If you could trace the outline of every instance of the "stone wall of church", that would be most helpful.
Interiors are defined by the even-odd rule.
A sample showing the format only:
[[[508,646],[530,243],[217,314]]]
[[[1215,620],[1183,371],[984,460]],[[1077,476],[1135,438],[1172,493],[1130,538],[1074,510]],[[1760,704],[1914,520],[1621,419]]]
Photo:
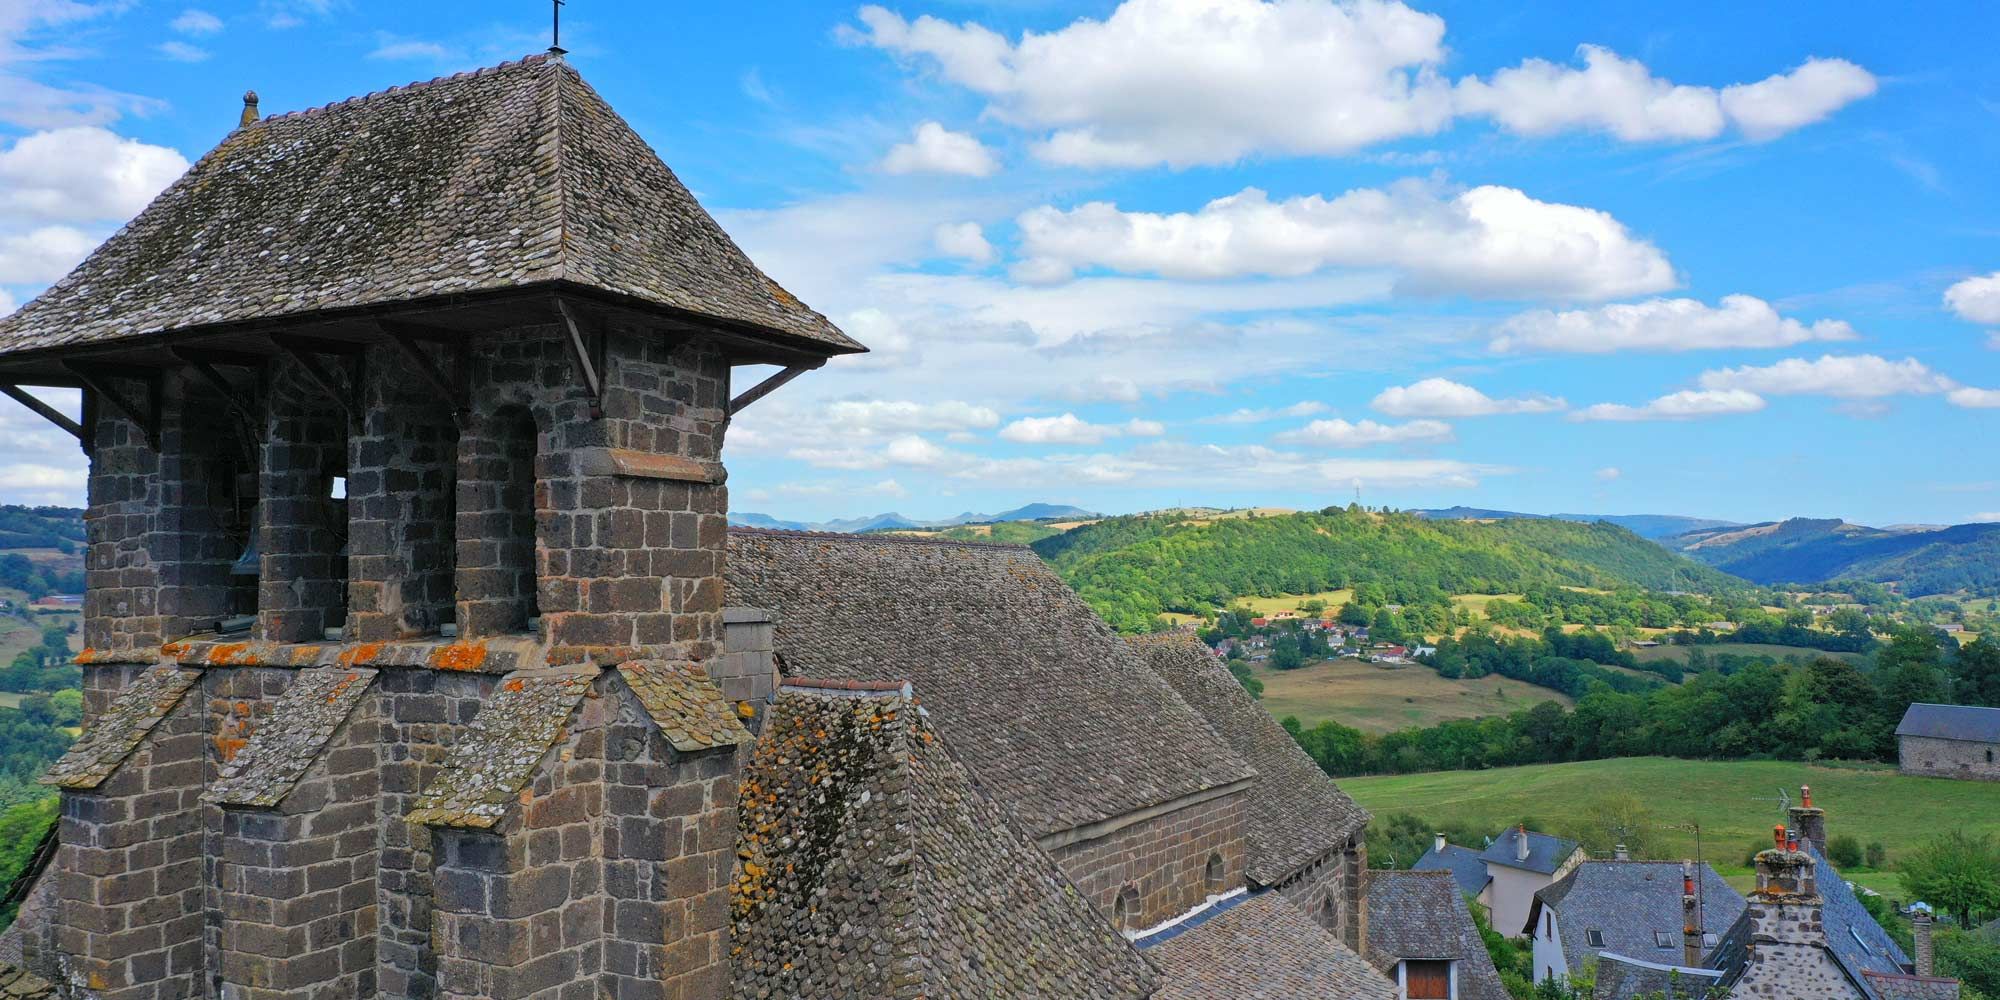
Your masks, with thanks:
[[[1222,887],[1233,888],[1244,884],[1247,809],[1241,792],[1235,792],[1128,824],[1105,835],[1050,850],[1059,867],[1108,919],[1125,912],[1122,930],[1139,930],[1157,925],[1202,904],[1211,893],[1207,868],[1211,856],[1222,858]]]
[[[1900,768],[1904,774],[1962,779],[2000,781],[2000,744],[1909,736],[1900,738]]]
[[[1367,847],[1357,831],[1340,850],[1329,853],[1277,886],[1279,892],[1358,953],[1364,953],[1366,902],[1364,892]]]

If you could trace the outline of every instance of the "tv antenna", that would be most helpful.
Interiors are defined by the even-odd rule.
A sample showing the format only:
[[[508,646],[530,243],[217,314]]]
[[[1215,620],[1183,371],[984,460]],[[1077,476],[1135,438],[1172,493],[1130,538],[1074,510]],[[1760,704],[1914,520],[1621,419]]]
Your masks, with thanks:
[[[1776,798],[1767,798],[1753,797],[1752,801],[1769,802],[1776,802],[1780,813],[1784,814],[1788,813],[1790,806],[1789,794],[1785,788],[1779,786]]]

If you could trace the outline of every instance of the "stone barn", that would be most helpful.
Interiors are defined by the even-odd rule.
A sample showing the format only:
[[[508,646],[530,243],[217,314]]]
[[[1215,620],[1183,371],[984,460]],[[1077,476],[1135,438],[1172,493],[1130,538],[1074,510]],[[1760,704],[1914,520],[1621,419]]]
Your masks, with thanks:
[[[46,777],[63,798],[54,851],[0,951],[8,995],[143,1000],[1023,997],[1390,997],[1395,986],[1364,962],[1366,819],[1197,644],[1126,643],[1025,548],[728,530],[723,442],[733,415],[790,379],[861,347],[758,270],[576,70],[555,53],[268,118],[249,97],[238,128],[69,276],[0,323],[0,389],[73,433],[89,458],[84,735]],[[82,388],[81,420],[48,408],[27,386]],[[747,364],[778,369],[753,387],[734,384]]]
[[[1909,706],[1897,729],[1900,769],[1904,774],[1975,780],[2000,781],[2000,708],[1994,708],[1917,703]]]

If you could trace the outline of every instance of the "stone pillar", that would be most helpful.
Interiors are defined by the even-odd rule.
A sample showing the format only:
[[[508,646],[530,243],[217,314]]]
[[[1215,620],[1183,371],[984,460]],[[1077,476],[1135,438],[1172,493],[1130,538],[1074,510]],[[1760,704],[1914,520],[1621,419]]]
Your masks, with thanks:
[[[329,629],[343,628],[346,616],[348,523],[347,502],[332,496],[334,480],[348,477],[348,417],[294,371],[281,366],[274,377],[271,410],[263,453],[259,513],[259,632],[269,642],[323,641]]]
[[[204,856],[200,796],[205,778],[206,726],[200,698],[187,698],[169,711],[110,774],[90,788],[67,788],[62,792],[61,843],[54,866],[57,887],[55,940],[63,979],[96,1000],[181,1000],[202,995],[204,975],[203,934]]]
[[[216,862],[221,922],[218,955],[221,1000],[306,1000],[317,997],[369,997],[376,993],[377,867],[377,813],[380,796],[377,699],[364,698],[316,761],[276,806],[264,807],[228,806],[222,809],[221,856]]]
[[[370,349],[361,429],[354,442],[348,478],[348,506],[351,528],[348,564],[348,640],[369,642],[438,634],[440,625],[455,618],[456,489],[458,430],[450,403],[413,370],[409,361],[393,348]]]
[[[527,407],[514,404],[477,417],[460,437],[456,511],[457,622],[461,637],[474,638],[525,633],[531,618],[538,617],[537,473],[540,430]]]
[[[753,732],[759,730],[764,707],[778,685],[778,672],[775,657],[775,615],[767,610],[748,608],[724,608],[723,615],[725,638],[723,655],[711,664],[708,672],[726,699],[739,706],[746,706],[751,714],[746,720]]]
[[[1912,916],[1914,949],[1914,974],[1924,977],[1935,976],[1933,933],[1934,918],[1930,908],[1926,904],[1919,904],[1913,908]]]

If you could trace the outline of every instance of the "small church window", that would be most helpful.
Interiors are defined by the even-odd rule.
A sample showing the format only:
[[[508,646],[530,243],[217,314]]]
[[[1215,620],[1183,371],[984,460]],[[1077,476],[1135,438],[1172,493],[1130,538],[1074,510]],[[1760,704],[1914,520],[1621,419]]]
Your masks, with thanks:
[[[1119,891],[1114,907],[1114,926],[1121,931],[1133,930],[1139,916],[1139,898],[1137,888],[1128,884]]]
[[[1223,892],[1226,867],[1224,861],[1219,853],[1212,853],[1207,860],[1205,868],[1205,889],[1211,896]]]

